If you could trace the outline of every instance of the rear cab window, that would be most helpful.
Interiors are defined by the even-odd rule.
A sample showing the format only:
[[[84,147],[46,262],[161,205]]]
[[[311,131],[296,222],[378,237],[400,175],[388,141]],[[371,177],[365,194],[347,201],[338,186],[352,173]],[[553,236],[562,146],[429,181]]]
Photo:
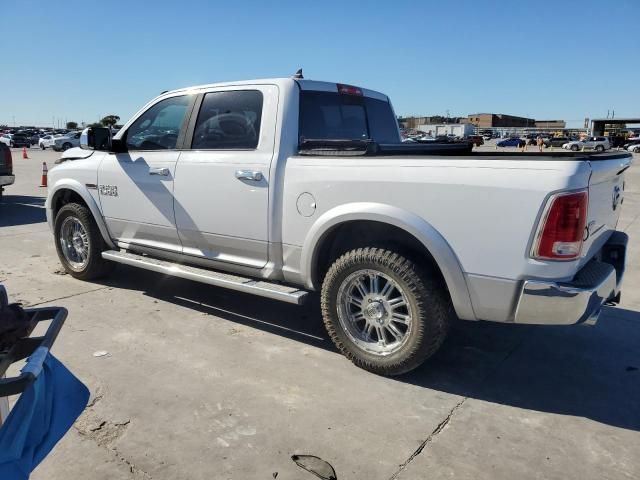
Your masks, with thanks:
[[[383,144],[394,144],[401,143],[397,121],[389,102],[367,96],[334,92],[309,90],[301,90],[300,95],[299,132],[299,143],[308,140],[371,140]]]

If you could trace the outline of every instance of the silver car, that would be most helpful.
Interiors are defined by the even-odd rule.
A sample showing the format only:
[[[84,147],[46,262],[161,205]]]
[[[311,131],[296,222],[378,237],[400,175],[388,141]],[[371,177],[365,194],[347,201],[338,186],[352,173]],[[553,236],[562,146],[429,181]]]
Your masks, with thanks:
[[[52,146],[55,151],[64,151],[70,148],[74,147],[78,147],[80,144],[80,140],[81,132],[71,132],[59,138],[56,138]]]
[[[594,150],[597,152],[602,152],[606,150],[610,149],[610,144],[608,138],[603,136],[596,137],[589,137],[585,139],[578,141],[572,141],[564,144],[562,148],[567,150],[578,151],[584,149]]]

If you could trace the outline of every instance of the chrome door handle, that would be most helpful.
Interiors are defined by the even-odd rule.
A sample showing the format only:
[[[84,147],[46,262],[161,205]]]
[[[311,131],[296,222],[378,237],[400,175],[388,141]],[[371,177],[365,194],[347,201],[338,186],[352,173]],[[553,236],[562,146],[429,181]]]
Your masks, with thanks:
[[[237,170],[235,173],[235,177],[240,180],[246,180],[259,182],[263,179],[263,175],[261,171],[243,170]]]
[[[170,172],[168,168],[150,168],[149,171],[149,175],[153,175],[168,176]]]

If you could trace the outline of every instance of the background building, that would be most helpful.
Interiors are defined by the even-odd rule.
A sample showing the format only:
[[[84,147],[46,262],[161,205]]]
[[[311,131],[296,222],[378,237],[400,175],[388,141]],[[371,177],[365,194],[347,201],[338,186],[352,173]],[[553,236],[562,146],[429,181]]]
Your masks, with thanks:
[[[566,128],[566,122],[563,120],[535,120],[535,127],[537,128],[555,130],[562,130]]]
[[[554,132],[566,131],[566,122],[562,120],[538,120],[531,118],[512,115],[491,113],[477,113],[464,117],[426,116],[398,117],[398,122],[401,129],[421,131],[433,135],[453,134],[459,136],[466,136],[473,134],[473,130],[480,132],[487,130],[496,132],[500,135],[510,134],[517,135],[539,131]],[[466,126],[458,129],[443,128],[448,125]],[[464,135],[459,134],[464,131]]]
[[[464,123],[469,123],[479,128],[507,128],[511,127],[534,128],[536,124],[535,118],[534,119],[503,114],[485,113],[470,114],[465,120]]]
[[[463,117],[448,117],[437,115],[433,116],[420,116],[402,117],[398,117],[398,121],[400,128],[415,129],[420,125],[451,124],[457,124],[462,123]]]
[[[445,135],[452,135],[463,138],[474,134],[475,130],[474,126],[470,124],[452,123],[454,124],[425,124],[419,125],[414,129],[433,137]]]
[[[617,118],[591,119],[591,134],[597,136],[605,135],[605,133],[613,132],[618,133],[628,130],[628,124],[640,125],[640,117],[633,118]]]

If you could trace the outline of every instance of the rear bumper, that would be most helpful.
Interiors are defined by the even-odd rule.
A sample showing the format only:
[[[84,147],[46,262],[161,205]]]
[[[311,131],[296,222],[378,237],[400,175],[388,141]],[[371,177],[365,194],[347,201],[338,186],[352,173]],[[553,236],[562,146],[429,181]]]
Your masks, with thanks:
[[[12,185],[13,184],[15,180],[15,176],[13,175],[4,175],[0,174],[0,186]]]
[[[605,302],[617,303],[624,272],[628,236],[622,232],[614,232],[597,256],[579,271],[571,282],[554,282],[535,280],[529,280],[524,282],[517,305],[514,319],[515,323],[534,324],[565,325],[587,322],[592,323],[596,321]]]

